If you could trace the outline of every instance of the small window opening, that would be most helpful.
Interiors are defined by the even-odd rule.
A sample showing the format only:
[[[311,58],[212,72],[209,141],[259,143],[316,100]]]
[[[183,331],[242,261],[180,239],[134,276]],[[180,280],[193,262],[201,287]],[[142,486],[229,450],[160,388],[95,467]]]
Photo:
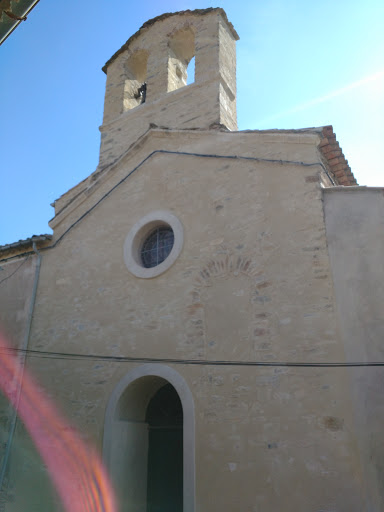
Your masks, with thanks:
[[[187,68],[187,85],[194,83],[195,79],[195,57],[193,57],[190,61]]]

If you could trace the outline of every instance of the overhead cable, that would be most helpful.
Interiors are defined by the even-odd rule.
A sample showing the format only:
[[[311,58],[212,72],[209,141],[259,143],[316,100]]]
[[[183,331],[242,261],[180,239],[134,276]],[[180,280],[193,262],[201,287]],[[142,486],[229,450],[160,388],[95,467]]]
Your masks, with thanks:
[[[161,363],[189,365],[218,366],[282,367],[300,367],[335,368],[364,367],[384,367],[384,362],[307,362],[255,361],[233,360],[216,360],[194,359],[161,358],[145,357],[105,355],[58,352],[28,349],[26,350],[13,348],[11,349],[0,349],[0,354],[6,352],[25,353],[30,357],[53,359],[72,360],[88,360],[112,362],[151,363]]]

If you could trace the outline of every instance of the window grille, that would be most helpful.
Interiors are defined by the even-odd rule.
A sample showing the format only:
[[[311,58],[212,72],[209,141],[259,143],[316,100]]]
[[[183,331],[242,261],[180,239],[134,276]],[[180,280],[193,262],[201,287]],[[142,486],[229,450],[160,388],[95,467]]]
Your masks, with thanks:
[[[145,268],[151,268],[156,266],[163,262],[169,256],[174,244],[174,234],[172,228],[168,226],[161,226],[152,231],[145,240],[140,251],[142,263]]]

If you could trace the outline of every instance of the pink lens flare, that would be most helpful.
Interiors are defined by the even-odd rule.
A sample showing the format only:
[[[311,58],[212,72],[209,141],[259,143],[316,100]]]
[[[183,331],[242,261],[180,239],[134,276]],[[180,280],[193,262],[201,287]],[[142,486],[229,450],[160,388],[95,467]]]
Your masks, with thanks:
[[[48,469],[51,478],[67,512],[117,512],[113,490],[100,459],[95,450],[86,445],[75,431],[58,413],[55,406],[37,385],[35,381],[24,369],[22,387],[20,394],[16,393],[12,383],[17,375],[21,375],[21,367],[16,352],[7,343],[4,337],[0,333],[0,387],[4,394],[13,405],[26,427]]]

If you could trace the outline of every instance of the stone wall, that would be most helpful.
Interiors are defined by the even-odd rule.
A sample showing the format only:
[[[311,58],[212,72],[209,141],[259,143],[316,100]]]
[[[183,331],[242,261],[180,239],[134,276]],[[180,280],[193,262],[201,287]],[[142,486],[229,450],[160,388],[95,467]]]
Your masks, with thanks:
[[[196,434],[196,505],[199,510],[232,510],[238,508],[257,510],[361,510],[365,499],[348,388],[348,375],[345,369],[223,366],[215,366],[215,361],[303,362],[344,361],[344,348],[339,339],[325,229],[320,181],[327,180],[321,164],[316,133],[282,134],[152,131],[138,148],[127,155],[84,201],[56,226],[54,241],[64,234],[55,248],[44,252],[31,341],[33,349],[81,354],[87,357],[75,361],[30,359],[27,365],[86,438],[101,448],[106,407],[114,388],[127,372],[139,365],[133,362],[94,361],[90,356],[97,355],[139,357],[151,360],[178,359],[179,363],[169,364],[185,379],[195,402]],[[123,245],[130,228],[143,216],[154,210],[167,210],[180,219],[185,232],[182,252],[170,270],[152,280],[132,277],[124,264]],[[190,359],[201,361],[200,365],[188,365]]]
[[[10,345],[16,349],[25,349],[27,345],[31,315],[31,303],[33,296],[33,286],[36,274],[37,256],[33,255],[23,256],[1,262],[0,283],[0,329]],[[14,484],[15,480],[13,470],[17,467],[17,479],[21,477],[20,468],[28,466],[28,451],[22,448],[31,444],[27,435],[23,431],[23,438],[20,443],[14,432],[14,410],[4,395],[0,392],[0,474],[2,474],[4,462],[9,449],[9,455],[0,493],[0,511],[6,510],[5,503],[14,500]],[[13,381],[9,383],[9,388],[17,394],[20,388],[22,375],[18,374]],[[21,360],[25,359],[25,355],[23,351],[14,355]],[[19,430],[23,427],[18,423]]]
[[[384,252],[384,204],[383,189],[361,187],[347,188],[324,189],[324,204],[328,244],[337,303],[337,318],[347,361],[352,362],[384,362],[384,324],[383,315],[384,291],[382,283],[384,272],[383,256]],[[383,387],[384,369],[380,367],[359,367],[348,370],[353,401],[356,435],[359,442],[360,454],[368,497],[365,510],[381,510],[384,499],[384,495],[382,483],[384,474],[384,456],[382,444],[382,431],[384,408]]]

